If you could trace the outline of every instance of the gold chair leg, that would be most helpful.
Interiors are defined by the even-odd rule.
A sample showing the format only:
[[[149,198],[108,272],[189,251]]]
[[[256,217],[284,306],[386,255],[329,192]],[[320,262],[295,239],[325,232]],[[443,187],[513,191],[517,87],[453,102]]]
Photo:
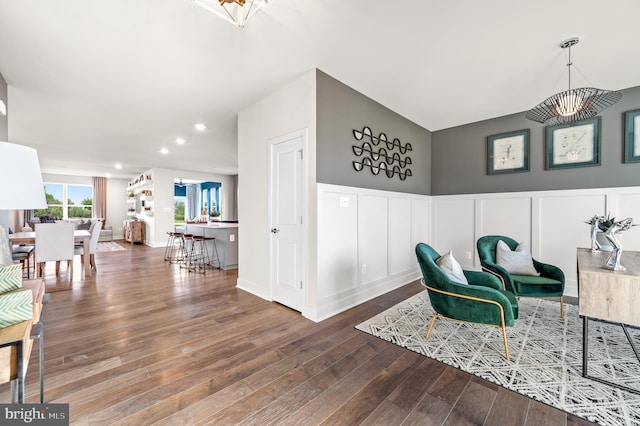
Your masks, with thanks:
[[[439,316],[439,314],[435,313],[431,321],[426,335],[426,339],[429,339],[432,329],[436,320]]]
[[[509,354],[507,337],[506,332],[506,328],[503,324],[501,327],[502,328],[503,340],[505,349],[505,353],[507,361],[510,361],[510,357]]]
[[[565,319],[564,318],[564,314],[563,303],[563,296],[560,296],[560,310],[561,318]]]

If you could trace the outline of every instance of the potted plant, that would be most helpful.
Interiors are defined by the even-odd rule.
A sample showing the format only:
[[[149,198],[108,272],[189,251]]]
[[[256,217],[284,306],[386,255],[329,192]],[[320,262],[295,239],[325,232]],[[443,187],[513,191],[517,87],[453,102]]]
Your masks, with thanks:
[[[218,221],[220,220],[221,213],[218,209],[214,207],[212,211],[210,213],[211,220]]]

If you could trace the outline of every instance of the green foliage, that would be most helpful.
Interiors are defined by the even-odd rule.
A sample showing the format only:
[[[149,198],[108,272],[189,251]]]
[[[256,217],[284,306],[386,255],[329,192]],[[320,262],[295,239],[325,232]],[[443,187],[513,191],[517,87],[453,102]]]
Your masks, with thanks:
[[[43,216],[47,216],[55,218],[60,219],[63,217],[62,206],[50,206],[46,209],[44,209],[36,210],[34,216],[37,217]]]
[[[91,207],[70,206],[69,208],[68,215],[69,218],[91,218],[92,216],[92,212]]]
[[[185,216],[185,203],[181,201],[176,201],[178,202],[174,202],[174,221],[179,222],[184,222]]]
[[[52,204],[56,204],[61,205],[63,204],[61,200],[56,199],[53,195],[47,192],[46,191],[46,185],[45,187],[45,193],[46,201],[48,205]]]
[[[611,218],[609,214],[608,214],[606,218],[598,224],[599,229],[603,232],[605,232],[612,226],[615,221],[615,217]]]

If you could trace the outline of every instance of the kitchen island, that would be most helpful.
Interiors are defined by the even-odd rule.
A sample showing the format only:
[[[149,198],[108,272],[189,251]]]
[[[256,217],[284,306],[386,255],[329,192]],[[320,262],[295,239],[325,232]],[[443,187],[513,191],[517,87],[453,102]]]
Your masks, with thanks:
[[[213,260],[215,256],[214,243],[218,254],[221,269],[227,270],[232,269],[237,269],[238,265],[238,234],[239,228],[238,223],[211,222],[209,223],[204,223],[186,224],[185,228],[185,232],[195,235],[202,235],[206,237],[212,237],[216,240],[207,241],[209,253]]]

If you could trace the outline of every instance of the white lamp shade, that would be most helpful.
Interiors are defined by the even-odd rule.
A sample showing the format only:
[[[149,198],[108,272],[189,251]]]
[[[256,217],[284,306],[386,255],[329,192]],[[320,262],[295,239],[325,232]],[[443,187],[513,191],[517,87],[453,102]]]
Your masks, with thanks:
[[[28,147],[0,141],[0,210],[17,210],[42,209],[47,207],[42,178],[36,149]]]

